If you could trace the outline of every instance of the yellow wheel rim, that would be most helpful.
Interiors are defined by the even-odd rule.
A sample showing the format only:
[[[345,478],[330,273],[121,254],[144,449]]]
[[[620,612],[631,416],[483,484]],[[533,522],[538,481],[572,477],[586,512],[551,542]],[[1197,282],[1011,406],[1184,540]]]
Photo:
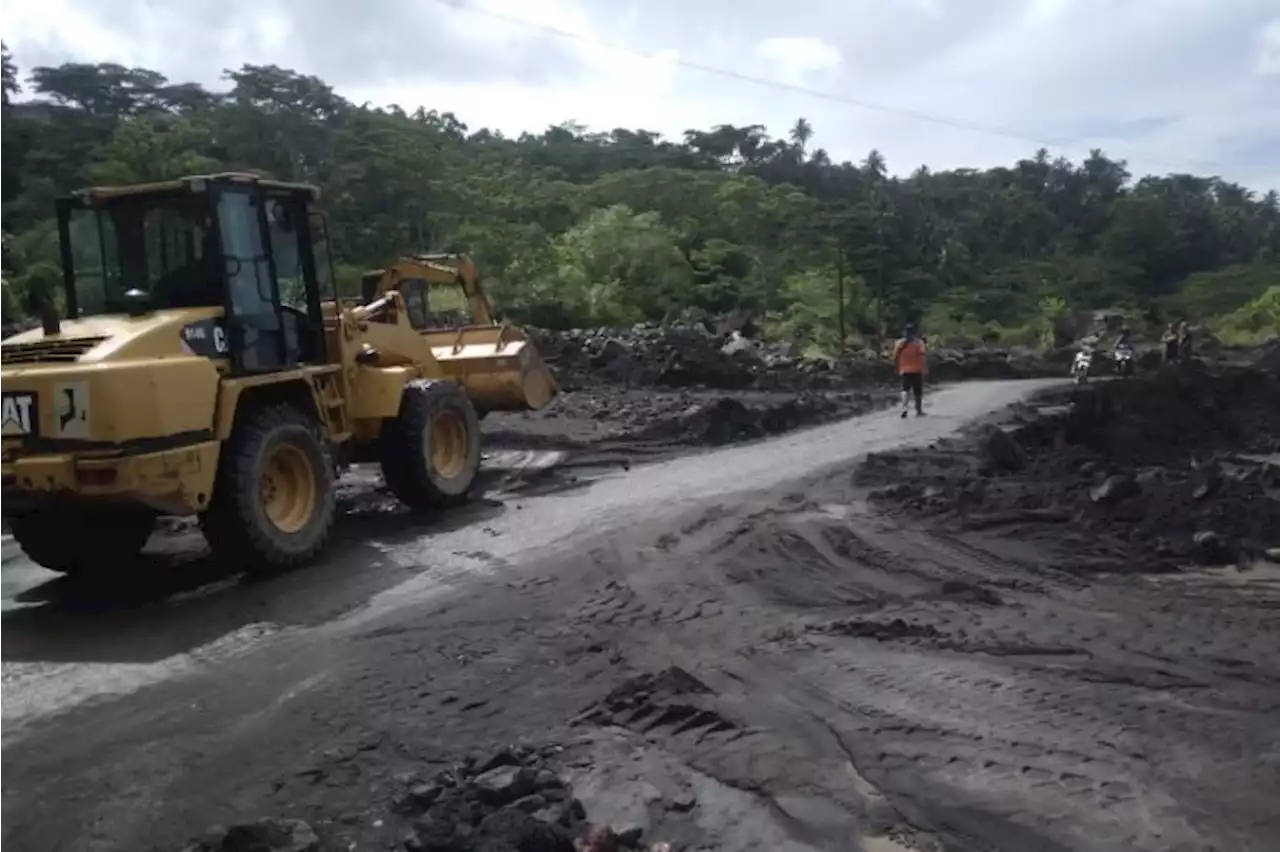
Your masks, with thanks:
[[[279,444],[272,450],[265,463],[260,481],[260,496],[267,518],[279,530],[286,533],[296,533],[305,527],[315,511],[316,495],[316,478],[306,454],[297,446],[290,444]]]
[[[468,459],[467,423],[458,413],[451,411],[444,411],[435,416],[428,431],[428,442],[427,449],[433,469],[443,478],[451,479],[464,472]]]

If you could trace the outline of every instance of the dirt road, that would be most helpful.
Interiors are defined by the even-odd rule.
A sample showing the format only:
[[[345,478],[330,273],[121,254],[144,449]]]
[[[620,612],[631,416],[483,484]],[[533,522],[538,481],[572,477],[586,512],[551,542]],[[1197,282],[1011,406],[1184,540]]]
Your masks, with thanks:
[[[558,744],[557,759],[592,818],[695,849],[1240,850],[1273,848],[1280,826],[1273,804],[1280,787],[1280,694],[1274,578],[1197,571],[1174,577],[1079,577],[1040,561],[1029,543],[934,532],[872,511],[850,479],[859,455],[931,441],[1048,383],[971,383],[936,393],[929,418],[900,421],[891,411],[739,447],[620,472],[547,493],[497,491],[442,526],[403,529],[404,518],[353,514],[334,558],[314,570],[251,584],[224,578],[154,603],[156,577],[123,590],[105,611],[89,612],[82,591],[42,587],[13,593],[44,604],[6,612],[4,624],[4,836],[17,849],[172,850],[206,824],[270,815],[306,818],[329,849],[428,848],[390,805],[408,772],[426,774],[515,740]]]

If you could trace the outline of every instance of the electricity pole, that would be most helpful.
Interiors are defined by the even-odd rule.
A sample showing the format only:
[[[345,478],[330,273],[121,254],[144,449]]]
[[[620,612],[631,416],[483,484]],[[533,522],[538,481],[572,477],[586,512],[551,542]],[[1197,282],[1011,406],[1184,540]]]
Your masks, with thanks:
[[[837,250],[837,285],[838,307],[838,324],[839,336],[838,353],[843,354],[847,338],[846,333],[845,305],[844,270],[844,253],[842,249]]]

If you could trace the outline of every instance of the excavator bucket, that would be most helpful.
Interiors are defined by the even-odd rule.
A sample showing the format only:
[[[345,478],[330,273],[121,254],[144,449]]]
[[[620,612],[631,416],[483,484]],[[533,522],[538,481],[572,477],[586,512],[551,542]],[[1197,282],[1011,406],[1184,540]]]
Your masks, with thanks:
[[[479,412],[535,410],[545,407],[559,391],[553,376],[532,342],[522,330],[513,326],[489,324],[423,332],[445,376],[460,382]]]

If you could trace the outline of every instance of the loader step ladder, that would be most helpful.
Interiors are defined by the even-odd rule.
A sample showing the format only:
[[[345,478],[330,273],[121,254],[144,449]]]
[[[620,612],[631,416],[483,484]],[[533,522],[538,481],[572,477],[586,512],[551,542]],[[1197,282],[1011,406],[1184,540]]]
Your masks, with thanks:
[[[351,431],[351,425],[348,413],[339,384],[339,377],[337,372],[319,377],[321,398],[325,409],[326,424],[332,440],[337,441],[343,441],[350,437]]]

